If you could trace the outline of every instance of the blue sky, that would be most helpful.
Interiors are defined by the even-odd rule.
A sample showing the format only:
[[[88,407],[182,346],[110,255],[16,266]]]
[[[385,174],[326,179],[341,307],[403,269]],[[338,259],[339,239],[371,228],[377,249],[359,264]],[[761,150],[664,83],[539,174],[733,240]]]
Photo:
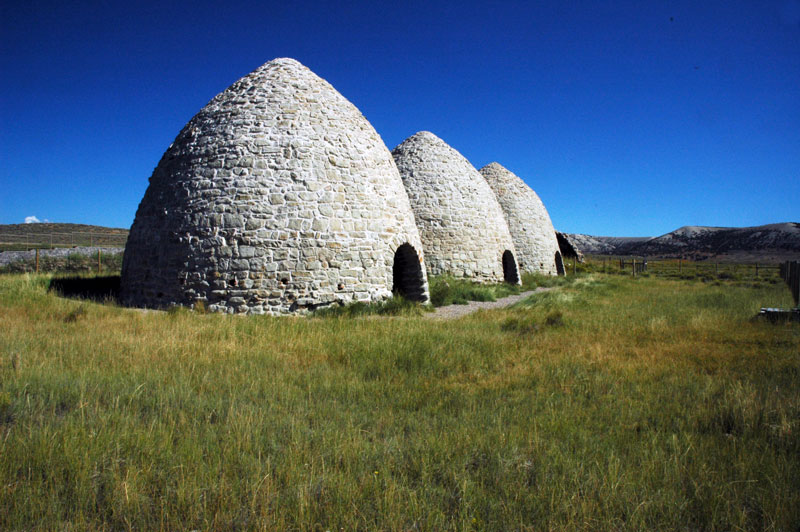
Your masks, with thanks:
[[[26,217],[129,228],[155,165],[185,123],[213,97],[241,77],[274,57],[294,57],[333,85],[369,118],[389,149],[419,130],[431,130],[479,167],[496,160],[524,179],[543,199],[557,230],[615,236],[655,236],[685,225],[746,226],[800,220],[800,0],[573,2],[279,2],[47,2],[2,0],[0,12],[0,223],[22,223]]]

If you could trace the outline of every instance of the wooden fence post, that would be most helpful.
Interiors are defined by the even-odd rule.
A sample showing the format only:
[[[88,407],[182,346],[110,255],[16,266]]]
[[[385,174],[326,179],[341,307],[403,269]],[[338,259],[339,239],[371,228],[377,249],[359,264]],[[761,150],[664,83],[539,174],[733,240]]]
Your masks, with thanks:
[[[98,267],[97,269],[98,275],[101,271],[101,251],[102,250],[98,249],[98,255],[97,253],[98,263]]]
[[[39,248],[36,248],[35,253],[35,269],[37,275],[39,272]]]
[[[636,262],[635,257],[632,261],[632,272],[634,278],[636,275]]]

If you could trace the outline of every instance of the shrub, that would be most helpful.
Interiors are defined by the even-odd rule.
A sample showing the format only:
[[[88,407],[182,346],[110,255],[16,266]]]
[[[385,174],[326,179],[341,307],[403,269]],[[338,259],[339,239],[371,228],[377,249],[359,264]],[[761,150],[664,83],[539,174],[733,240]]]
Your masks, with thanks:
[[[534,315],[530,314],[523,314],[510,317],[503,321],[501,325],[501,330],[508,332],[514,332],[523,335],[532,334],[540,330],[540,326],[536,320]]]
[[[564,325],[564,321],[563,314],[561,310],[556,309],[551,311],[546,315],[545,320],[545,325],[552,327],[559,327]]]

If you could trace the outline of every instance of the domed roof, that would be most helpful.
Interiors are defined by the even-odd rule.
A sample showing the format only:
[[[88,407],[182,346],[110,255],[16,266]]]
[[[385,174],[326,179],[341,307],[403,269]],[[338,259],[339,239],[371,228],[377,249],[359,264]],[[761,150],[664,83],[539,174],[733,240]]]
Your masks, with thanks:
[[[516,175],[494,161],[479,170],[496,195],[505,215],[518,255],[518,264],[522,271],[557,274],[555,255],[559,250],[556,234],[548,213],[538,195]]]
[[[266,63],[215,97],[190,120],[164,155],[153,173],[130,232],[123,263],[121,297],[125,304],[156,307],[202,302],[216,312],[283,313],[338,302],[379,300],[391,296],[394,287],[415,300],[428,297],[420,237],[400,177],[384,142],[358,109],[331,86],[295,60],[282,58]],[[402,261],[394,260],[402,246]]]
[[[516,253],[503,213],[490,187],[474,167],[458,152],[432,133],[423,130],[410,137],[395,148],[392,152],[410,200],[418,225],[430,274],[447,273],[480,281],[495,281],[512,280],[518,282],[514,257]]]

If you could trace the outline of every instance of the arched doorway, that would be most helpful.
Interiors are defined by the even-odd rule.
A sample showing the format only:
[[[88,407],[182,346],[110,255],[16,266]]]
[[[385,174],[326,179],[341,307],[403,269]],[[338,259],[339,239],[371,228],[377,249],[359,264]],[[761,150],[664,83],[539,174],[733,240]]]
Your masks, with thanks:
[[[427,300],[424,288],[424,278],[418,254],[410,244],[404,242],[396,251],[394,256],[393,271],[393,283],[392,292],[400,295],[409,300],[423,302]]]
[[[502,256],[502,261],[504,280],[509,283],[516,284],[520,281],[516,262],[511,251],[505,250]]]
[[[559,275],[565,275],[565,271],[563,262],[561,254],[559,251],[556,251],[555,256],[555,262],[558,276]]]

